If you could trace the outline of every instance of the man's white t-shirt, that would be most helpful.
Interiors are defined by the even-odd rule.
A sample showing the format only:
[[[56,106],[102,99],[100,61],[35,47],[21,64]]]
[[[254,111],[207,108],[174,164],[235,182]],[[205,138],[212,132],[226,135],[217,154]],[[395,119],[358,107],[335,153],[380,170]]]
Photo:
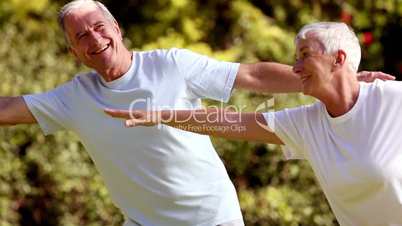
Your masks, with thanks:
[[[76,76],[73,80],[46,93],[24,96],[25,101],[45,134],[50,134],[61,129],[67,129],[76,133],[88,151],[104,180],[114,201],[127,217],[145,226],[172,226],[201,225],[210,226],[242,218],[235,189],[229,178],[222,162],[211,144],[209,137],[179,130],[168,126],[125,128],[122,120],[109,117],[102,111],[106,108],[123,109],[192,109],[201,107],[200,98],[209,98],[226,102],[230,96],[239,64],[219,61],[182,49],[172,49],[141,52],[134,52],[132,65],[127,73],[118,79],[107,83],[95,72]],[[124,225],[130,225],[130,219]]]
[[[284,154],[287,159],[305,159],[309,161],[337,219],[341,226],[402,226],[402,83],[391,81],[376,81],[372,84],[360,83],[358,100],[350,111],[340,117],[332,118],[321,101],[312,105],[263,114],[267,121],[278,136],[284,143]]]

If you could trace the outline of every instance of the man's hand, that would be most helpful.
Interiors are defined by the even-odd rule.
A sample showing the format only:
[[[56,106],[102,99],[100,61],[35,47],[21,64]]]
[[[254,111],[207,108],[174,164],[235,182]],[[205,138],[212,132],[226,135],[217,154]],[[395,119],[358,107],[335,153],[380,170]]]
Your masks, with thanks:
[[[111,116],[115,118],[119,118],[126,119],[125,122],[125,126],[127,127],[142,126],[153,126],[159,124],[161,121],[161,116],[160,112],[156,111],[155,112],[139,110],[131,110],[133,111],[128,110],[106,109],[104,109],[104,112]]]
[[[384,80],[382,81],[389,80],[395,80],[395,77],[391,75],[382,72],[374,71],[375,72],[369,71],[362,71],[358,73],[357,76],[358,81],[361,81],[370,83],[377,79]]]

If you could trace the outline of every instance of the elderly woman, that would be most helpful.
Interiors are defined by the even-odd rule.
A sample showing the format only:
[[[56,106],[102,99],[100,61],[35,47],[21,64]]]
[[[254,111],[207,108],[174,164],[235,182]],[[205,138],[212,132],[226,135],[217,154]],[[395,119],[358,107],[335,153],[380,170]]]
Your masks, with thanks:
[[[359,83],[356,77],[361,55],[360,46],[355,34],[344,24],[324,22],[305,25],[296,37],[297,61],[294,66],[294,72],[299,75],[303,85],[303,92],[318,99],[315,104],[270,113],[241,113],[220,111],[220,115],[214,110],[182,111],[153,111],[155,112],[106,110],[107,113],[115,117],[127,118],[126,126],[144,125],[149,126],[160,123],[186,130],[225,138],[254,140],[284,145],[284,154],[287,159],[305,159],[309,161],[340,225],[345,226],[387,226],[402,225],[402,141],[400,133],[402,126],[402,82],[377,80],[372,83]],[[234,131],[229,129],[234,125],[244,129]]]

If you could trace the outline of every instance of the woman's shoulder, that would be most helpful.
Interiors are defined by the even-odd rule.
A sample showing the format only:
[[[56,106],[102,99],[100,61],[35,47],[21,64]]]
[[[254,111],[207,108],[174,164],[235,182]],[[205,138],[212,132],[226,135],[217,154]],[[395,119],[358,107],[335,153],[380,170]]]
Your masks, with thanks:
[[[373,92],[380,92],[387,95],[394,95],[392,94],[398,95],[402,95],[402,81],[383,81],[378,79],[373,82],[374,83],[369,83],[368,85],[369,90]]]

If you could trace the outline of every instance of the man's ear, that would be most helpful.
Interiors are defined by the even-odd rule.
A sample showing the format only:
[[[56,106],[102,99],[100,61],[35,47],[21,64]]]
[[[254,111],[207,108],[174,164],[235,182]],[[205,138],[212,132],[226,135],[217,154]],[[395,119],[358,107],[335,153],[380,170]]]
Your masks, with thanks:
[[[122,41],[123,39],[122,32],[121,32],[118,22],[115,20],[113,20],[113,26],[115,30],[119,35],[121,39]]]

